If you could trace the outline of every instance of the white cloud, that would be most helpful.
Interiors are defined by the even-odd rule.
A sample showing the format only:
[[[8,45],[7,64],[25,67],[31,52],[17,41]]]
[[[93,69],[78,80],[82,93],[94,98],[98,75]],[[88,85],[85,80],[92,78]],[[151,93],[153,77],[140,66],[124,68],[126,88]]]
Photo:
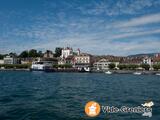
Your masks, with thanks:
[[[160,23],[160,13],[158,13],[156,14],[144,15],[144,16],[131,19],[131,20],[125,22],[121,22],[117,23],[117,25],[115,26],[120,27],[131,27],[135,26],[144,25],[156,23]]]
[[[126,14],[130,15],[137,14],[144,14],[149,8],[154,6],[154,7],[160,4],[160,1],[154,0],[134,0],[128,1],[122,0],[114,1],[114,5],[112,0],[102,0],[99,2],[94,2],[90,4],[88,4],[85,6],[79,7],[79,8],[83,14],[98,15],[104,15],[113,16]]]
[[[120,34],[111,36],[109,39],[117,39],[126,38],[133,37],[144,36],[148,35],[159,34],[160,33],[160,29],[155,30],[143,31],[141,31],[133,32]]]
[[[37,21],[30,26],[27,26],[23,28],[23,26],[10,30],[10,33],[5,32],[4,37],[10,36],[6,42],[0,42],[6,47],[1,47],[0,51],[5,51],[9,50],[11,51],[15,50],[19,52],[20,51],[33,48],[38,49],[44,50],[48,49],[53,50],[57,47],[64,47],[68,45],[74,48],[81,48],[83,52],[88,52],[94,54],[106,54],[121,55],[125,55],[144,52],[151,52],[154,48],[154,51],[159,50],[160,41],[158,41],[159,38],[152,39],[152,36],[160,33],[160,28],[151,26],[152,27],[147,27],[147,25],[155,23],[160,23],[160,13],[147,15],[135,18],[128,20],[120,21],[120,19],[116,18],[114,24],[109,20],[111,17],[104,18],[108,15],[132,14],[146,6],[152,6],[152,2],[147,2],[143,3],[145,0],[137,2],[132,5],[126,6],[125,2],[117,4],[118,7],[113,6],[110,8],[107,3],[103,1],[99,4],[95,3],[97,7],[91,5],[87,9],[83,6],[76,9],[79,9],[85,13],[92,15],[97,15],[104,14],[103,17],[89,16],[83,16],[83,17],[76,15],[75,17],[74,15],[68,16],[64,10],[62,10],[53,14],[49,14],[46,11],[45,15],[34,16],[30,19]],[[67,9],[74,8],[74,5],[66,4],[68,6]],[[121,38],[126,39],[126,41],[118,42]],[[137,41],[141,40],[141,44]],[[13,40],[18,39],[16,42]],[[108,26],[107,28],[104,26]],[[136,6],[133,5],[137,4]],[[148,41],[152,40],[154,41]]]

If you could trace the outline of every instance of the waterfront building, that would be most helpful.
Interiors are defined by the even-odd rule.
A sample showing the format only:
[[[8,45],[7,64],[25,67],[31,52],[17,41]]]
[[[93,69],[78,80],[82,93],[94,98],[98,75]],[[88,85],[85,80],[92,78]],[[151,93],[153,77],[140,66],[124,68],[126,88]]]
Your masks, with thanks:
[[[29,57],[27,58],[20,58],[21,62],[21,64],[30,64],[34,61],[36,61],[40,58],[38,57],[35,58],[31,57],[33,58]]]
[[[75,56],[71,55],[69,56],[65,59],[65,63],[68,64],[69,64],[73,65],[74,63],[74,57]]]
[[[158,53],[153,56],[157,57],[155,58],[160,57],[160,53]]]
[[[143,60],[143,64],[149,64],[150,66],[150,70],[153,70],[152,64],[153,66],[153,62],[152,58],[148,57],[144,57]]]
[[[91,55],[90,55],[86,53],[82,53],[82,54],[75,56],[75,63],[78,64],[80,63],[85,64],[90,64],[91,62]]]
[[[92,56],[86,53],[82,53],[80,54],[75,56],[74,59],[74,67],[78,68],[79,69],[84,69],[86,71],[90,71],[90,70],[92,63]]]
[[[4,64],[4,60],[0,60],[0,64]]]
[[[61,58],[65,59],[66,58],[69,56],[73,55],[73,49],[69,47],[65,47],[67,48],[63,48],[62,51]]]
[[[3,61],[4,59],[4,64],[19,64],[21,62],[18,60],[19,59],[13,56],[8,56],[4,57]]]
[[[94,63],[93,66],[94,69],[97,70],[108,70],[109,68],[109,64],[115,64],[115,69],[118,69],[118,67],[117,67],[119,63],[120,62],[111,62],[106,59],[102,58],[104,59],[99,60],[99,61]]]
[[[153,64],[160,64],[160,54],[156,56],[153,58]]]
[[[77,55],[80,55],[80,49],[78,48],[76,52]]]
[[[46,58],[53,58],[54,56],[53,52],[49,50],[48,50],[44,53],[43,57]]]
[[[74,65],[75,63],[75,56],[79,56],[80,54],[80,49],[77,49],[77,51],[73,52],[73,49],[69,47],[65,47],[67,48],[63,48],[62,51],[60,58],[58,58],[58,64],[62,64],[61,65],[65,64],[69,64]]]
[[[151,67],[152,63],[152,59],[149,57],[144,57],[143,60],[143,64],[149,64]]]
[[[58,59],[58,65],[62,65],[65,64],[65,59],[64,59],[60,57]]]
[[[72,55],[68,56],[68,57],[64,59],[65,58],[58,58],[58,64],[60,65],[69,64],[73,65],[74,63],[74,55]]]
[[[125,57],[127,58],[123,58],[123,60],[119,62],[122,64],[126,64],[126,65],[130,64],[135,65],[139,65],[143,63],[142,60],[143,62],[143,58],[139,57]]]
[[[21,60],[21,64],[31,64],[32,62],[33,61],[25,60]]]

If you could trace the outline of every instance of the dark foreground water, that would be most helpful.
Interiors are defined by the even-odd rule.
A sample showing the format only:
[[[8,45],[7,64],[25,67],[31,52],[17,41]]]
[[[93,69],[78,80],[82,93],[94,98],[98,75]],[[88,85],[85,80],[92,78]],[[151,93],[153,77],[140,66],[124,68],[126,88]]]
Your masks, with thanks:
[[[142,75],[138,76],[132,75],[120,75],[116,74],[114,75],[81,73],[54,73],[32,72],[27,72],[5,71],[0,71],[0,120],[84,120],[88,119],[97,120],[154,120],[160,120],[160,76],[150,75]],[[101,105],[127,106],[134,107],[138,106],[148,99],[152,100],[155,104],[153,107],[153,115],[151,118],[142,116],[141,114],[124,114],[120,113],[112,114],[105,114],[101,111],[100,115],[95,118],[90,118],[85,115],[84,110],[85,103],[91,100],[97,101]]]

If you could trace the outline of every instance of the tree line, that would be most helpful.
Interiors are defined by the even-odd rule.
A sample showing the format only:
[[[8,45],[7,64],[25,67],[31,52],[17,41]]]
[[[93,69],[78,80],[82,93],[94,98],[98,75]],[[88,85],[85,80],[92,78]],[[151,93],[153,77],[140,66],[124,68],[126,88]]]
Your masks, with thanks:
[[[149,70],[151,66],[148,64],[139,64],[141,65],[133,64],[119,64],[117,67],[121,70],[135,70],[139,68],[140,67],[146,70]],[[160,62],[159,64],[155,64],[152,66],[154,70],[159,70],[160,68]],[[112,64],[109,64],[108,68],[109,66],[109,69],[115,69],[116,65],[114,63],[110,63]]]
[[[43,53],[44,54],[42,51],[38,51],[34,49],[30,49],[32,50],[26,50],[22,51],[19,55],[16,53],[10,52],[12,53],[6,54],[0,54],[0,59],[2,59],[6,56],[8,55],[21,58],[29,58],[33,57],[31,58],[38,57],[43,57]],[[55,49],[55,50],[53,54],[54,54],[54,57],[60,57],[62,49],[63,48],[58,47],[56,48]],[[47,51],[51,51],[52,52],[51,50],[47,50]]]

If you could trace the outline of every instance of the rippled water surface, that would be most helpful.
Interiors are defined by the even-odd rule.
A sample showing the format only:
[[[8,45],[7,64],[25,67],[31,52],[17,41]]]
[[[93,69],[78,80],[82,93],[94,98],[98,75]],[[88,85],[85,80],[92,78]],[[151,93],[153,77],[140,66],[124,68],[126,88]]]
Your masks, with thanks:
[[[142,75],[138,76],[134,75],[122,75],[116,74],[112,75],[108,75],[100,73],[52,73],[36,72],[4,71],[0,71],[0,120],[87,120],[85,119],[106,120],[160,120],[160,76],[150,75]],[[105,114],[101,111],[100,115],[95,118],[91,118],[87,117],[84,113],[84,107],[86,103],[91,100],[97,101],[101,105],[117,106],[119,107],[123,105],[133,107],[139,106],[147,100],[152,100],[155,104],[153,107],[153,115],[151,118],[145,117],[140,114],[124,114],[120,113],[114,114]]]

